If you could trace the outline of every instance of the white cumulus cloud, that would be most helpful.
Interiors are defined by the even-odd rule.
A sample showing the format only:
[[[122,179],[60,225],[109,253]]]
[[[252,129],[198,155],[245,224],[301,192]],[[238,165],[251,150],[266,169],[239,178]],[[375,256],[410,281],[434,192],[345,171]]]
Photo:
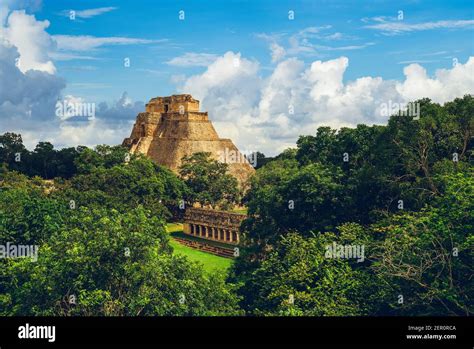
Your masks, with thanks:
[[[63,97],[62,93],[65,87],[65,81],[55,74],[54,66],[49,59],[47,52],[53,48],[54,42],[46,30],[49,25],[49,21],[37,21],[33,15],[28,15],[23,11],[10,11],[8,7],[3,7],[4,20],[0,25],[0,76],[1,80],[0,97],[0,132],[15,132],[21,134],[26,145],[31,149],[40,141],[51,141],[56,147],[84,145],[93,146],[100,143],[119,144],[129,133],[134,119],[137,113],[144,110],[144,102],[133,102],[126,92],[114,104],[99,103],[95,109],[95,118],[80,117],[66,113],[56,114],[58,103],[67,104],[96,104],[79,96],[67,95]]]
[[[426,97],[430,98],[435,102],[442,103],[467,94],[474,94],[474,57],[449,69],[439,69],[430,77],[420,64],[410,64],[404,68],[404,80],[385,80],[380,77],[364,76],[351,81],[344,81],[344,75],[349,66],[349,59],[343,56],[336,59],[325,61],[315,61],[309,66],[297,58],[291,58],[281,61],[267,78],[262,77],[258,63],[242,57],[238,53],[228,52],[209,65],[202,74],[190,76],[177,89],[183,93],[189,93],[202,101],[202,110],[207,110],[221,137],[231,137],[243,151],[262,151],[268,155],[275,155],[287,147],[293,146],[299,135],[316,133],[317,127],[325,125],[337,128],[345,126],[354,126],[360,123],[373,124],[385,124],[388,117],[381,112],[382,105],[386,103],[404,103]],[[236,67],[233,63],[237,59],[241,64]]]
[[[42,21],[37,21],[33,15],[26,14],[24,10],[19,11],[14,11],[8,16],[6,26],[0,32],[0,37],[4,42],[17,48],[20,55],[17,63],[20,70],[26,73],[29,69],[43,71],[52,74],[56,71],[55,66],[48,56],[48,52],[54,50],[55,44],[54,42],[46,31],[50,24],[48,20]]]

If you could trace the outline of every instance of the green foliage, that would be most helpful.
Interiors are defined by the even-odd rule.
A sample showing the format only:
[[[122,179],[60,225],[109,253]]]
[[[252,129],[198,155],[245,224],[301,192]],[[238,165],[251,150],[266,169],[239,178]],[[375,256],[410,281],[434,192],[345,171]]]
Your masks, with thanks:
[[[17,172],[3,171],[0,178],[0,244],[39,245],[39,255],[36,261],[29,258],[0,258],[0,315],[51,315],[68,316],[127,315],[131,316],[160,315],[199,315],[204,316],[241,314],[232,284],[225,284],[225,273],[218,271],[210,273],[204,270],[200,263],[193,262],[178,254],[174,255],[164,228],[165,219],[171,215],[166,206],[174,208],[187,190],[185,184],[170,171],[143,157],[132,157],[128,163],[124,161],[123,149],[119,147],[98,147],[96,151],[84,148],[76,162],[82,172],[68,180],[46,181],[39,177],[29,178]],[[47,162],[53,148],[42,143],[36,150]]]
[[[186,191],[186,186],[171,171],[153,163],[150,159],[141,157],[132,159],[128,164],[121,163],[109,168],[100,167],[93,169],[91,173],[75,176],[71,181],[71,186],[62,193],[77,201],[78,205],[88,205],[96,202],[101,205],[105,204],[116,209],[129,208],[142,204],[152,210],[154,214],[169,215],[165,205],[176,207]]]
[[[325,258],[325,246],[332,243],[335,238],[335,234],[320,234],[315,237],[305,239],[297,234],[289,234],[280,240],[259,267],[249,277],[244,287],[240,290],[245,296],[245,302],[244,307],[257,315],[291,315],[324,316],[356,315],[363,314],[354,299],[362,286],[358,271],[352,269],[348,262],[340,259],[331,259]]]
[[[133,155],[130,155],[127,148],[120,146],[97,145],[94,150],[84,147],[78,147],[79,155],[74,161],[78,174],[87,174],[101,168],[108,169],[120,164],[124,164],[129,156],[131,160],[137,156]]]
[[[341,170],[332,170],[319,163],[310,164],[300,168],[295,160],[276,160],[259,170],[258,175],[251,179],[251,184],[246,199],[248,206],[249,218],[245,224],[245,229],[250,232],[249,237],[257,239],[266,243],[273,241],[286,232],[292,231],[306,232],[333,229],[332,223],[340,221],[345,213],[344,208],[348,199],[343,190],[342,180],[343,174]]]
[[[398,313],[406,315],[472,315],[474,311],[473,303],[474,285],[471,278],[474,273],[473,262],[474,233],[474,170],[464,174],[460,173],[446,177],[445,193],[436,199],[432,206],[428,206],[416,213],[406,213],[393,216],[375,226],[373,230],[385,233],[385,238],[380,244],[374,254],[374,269],[390,288],[392,295],[399,294],[405,296],[403,305],[397,304],[395,297],[387,301]]]
[[[183,179],[190,190],[187,194],[186,198],[189,203],[199,202],[203,207],[209,205],[214,208],[229,209],[239,202],[239,194],[238,183],[236,178],[227,173],[229,165],[210,158],[211,153],[199,152],[187,157],[182,158],[182,164],[179,170],[180,175]]]
[[[90,149],[84,146],[79,146],[76,148],[64,148],[60,150],[56,150],[50,142],[39,142],[33,151],[27,150],[23,144],[21,135],[13,133],[6,133],[0,136],[0,164],[7,167],[10,170],[20,172],[28,176],[39,176],[45,179],[52,179],[58,177],[67,179],[71,178],[77,174],[87,174],[97,169],[102,168],[108,169],[126,162],[126,158],[134,159],[137,156],[128,154],[128,149],[122,146],[97,145],[95,149]]]
[[[24,163],[16,161],[16,154],[22,154],[23,156],[27,154],[26,149],[23,144],[21,135],[13,133],[6,133],[0,136],[0,163],[7,165],[10,170],[19,171],[25,170]]]
[[[420,120],[401,115],[391,116],[387,126],[359,126],[337,130],[322,126],[314,136],[301,136],[295,149],[288,149],[273,159],[257,154],[260,165],[243,200],[247,206],[249,216],[242,226],[240,255],[230,269],[227,281],[223,272],[212,273],[179,253],[174,254],[163,225],[180,200],[228,210],[240,201],[237,181],[227,173],[228,165],[212,160],[209,153],[197,153],[184,159],[180,170],[181,180],[171,172],[140,156],[128,158],[127,149],[122,147],[99,146],[94,150],[83,147],[55,150],[50,143],[40,142],[32,152],[25,149],[20,135],[9,133],[0,136],[0,243],[35,244],[40,246],[38,260],[2,258],[0,262],[0,315],[242,315],[310,315],[314,316],[355,315],[473,315],[474,177],[474,97],[469,95],[441,106],[426,99],[420,100]],[[327,246],[333,244],[365,247],[364,260],[337,258],[326,255]],[[75,305],[68,302],[73,294],[76,298]],[[21,162],[15,159],[17,153],[21,153]]]
[[[0,204],[0,221],[3,225],[1,231],[6,231],[10,235],[2,236],[2,241],[39,244],[39,256],[37,261],[27,258],[0,260],[0,315],[131,315],[238,315],[237,298],[231,291],[233,285],[225,285],[223,276],[204,273],[201,266],[190,262],[185,258],[172,255],[162,219],[153,216],[141,206],[121,212],[116,210],[98,207],[80,207],[66,210],[61,202],[47,196],[41,191],[26,191],[22,189],[5,189]],[[14,217],[6,213],[7,200],[16,200]],[[71,296],[76,301],[71,303]]]
[[[30,176],[39,176],[45,179],[52,179],[56,177],[71,178],[77,171],[74,161],[78,157],[80,148],[66,148],[59,150],[55,150],[52,144],[48,142],[39,142],[32,153],[24,147],[21,135],[10,133],[6,133],[0,136],[0,164],[2,164],[11,170],[20,172]]]
[[[358,125],[355,129],[343,128],[337,132],[327,127],[319,127],[316,136],[303,136],[298,140],[295,160],[275,159],[257,171],[245,200],[249,208],[250,217],[245,228],[250,238],[276,239],[280,233],[293,229],[300,232],[330,230],[345,222],[373,223],[399,210],[399,200],[403,201],[403,210],[416,211],[429,204],[443,191],[443,178],[439,175],[466,171],[470,166],[469,154],[473,151],[471,138],[474,133],[474,98],[470,95],[442,106],[425,99],[419,101],[421,117],[418,121],[409,116],[397,115],[391,117],[388,126],[374,126]],[[288,209],[289,200],[294,202],[295,210]],[[453,153],[459,154],[458,161],[453,161]]]
[[[50,198],[44,197],[41,189],[36,189],[30,190],[23,188],[7,189],[0,186],[0,243],[7,242],[18,244],[31,244],[40,243],[44,241],[60,226],[66,211],[66,206]]]
[[[245,196],[249,216],[242,226],[244,250],[232,268],[229,280],[239,283],[244,307],[248,312],[257,309],[263,314],[311,314],[310,307],[304,306],[309,294],[316,293],[315,299],[325,299],[325,294],[341,294],[337,284],[328,288],[321,294],[317,293],[321,285],[314,282],[313,276],[280,261],[287,258],[286,252],[295,248],[302,259],[307,253],[313,257],[301,264],[319,265],[317,253],[321,253],[321,242],[335,241],[352,244],[363,244],[368,252],[367,261],[360,264],[349,261],[341,262],[346,272],[364,287],[347,288],[353,296],[339,299],[341,306],[339,314],[355,314],[354,309],[359,309],[358,314],[399,315],[471,315],[474,290],[472,284],[473,200],[472,196],[474,113],[474,96],[467,96],[441,106],[426,99],[420,100],[420,120],[414,120],[411,116],[393,115],[386,126],[359,125],[354,129],[344,128],[337,131],[327,127],[319,127],[316,136],[300,136],[294,156],[289,152],[275,158],[257,171]],[[289,281],[293,274],[304,275],[305,291],[293,307],[285,302],[290,292],[302,292]],[[305,242],[290,248],[283,243],[288,235]],[[310,303],[318,314],[330,313],[315,302]],[[399,294],[404,294],[405,303],[401,306],[397,303]],[[457,248],[459,256],[453,257],[453,248]]]

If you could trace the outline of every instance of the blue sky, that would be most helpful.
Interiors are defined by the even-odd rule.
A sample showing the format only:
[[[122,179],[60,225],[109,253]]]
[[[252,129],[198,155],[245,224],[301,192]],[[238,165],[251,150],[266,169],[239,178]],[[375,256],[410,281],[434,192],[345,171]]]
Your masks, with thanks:
[[[388,103],[404,103],[425,97],[441,104],[474,91],[474,6],[472,1],[295,1],[258,0],[246,1],[162,0],[108,1],[1,0],[0,9],[0,133],[10,131],[21,133],[26,144],[32,148],[39,141],[50,140],[56,147],[104,144],[119,144],[129,134],[137,113],[144,110],[144,104],[152,97],[188,92],[201,101],[201,110],[207,111],[221,137],[231,138],[242,151],[263,151],[270,156],[294,145],[300,134],[314,134],[319,126],[352,127],[358,124],[385,124],[388,116],[381,112]],[[95,115],[57,115],[56,102],[95,104]],[[180,20],[180,11],[184,11],[184,20]],[[131,66],[124,66],[128,58]]]
[[[454,57],[463,63],[474,51],[474,38],[472,28],[421,30],[392,36],[366,26],[377,22],[362,19],[384,16],[398,18],[398,11],[403,11],[403,23],[410,24],[443,21],[470,20],[474,19],[472,1],[373,1],[365,3],[357,1],[177,1],[46,1],[36,15],[39,20],[46,19],[51,22],[48,32],[52,35],[87,35],[99,37],[123,37],[158,41],[154,43],[127,45],[105,45],[76,54],[92,58],[61,61],[56,64],[58,73],[68,81],[67,93],[102,100],[115,99],[126,89],[132,99],[146,100],[156,95],[167,95],[177,92],[171,76],[183,74],[188,75],[203,71],[206,67],[185,67],[166,64],[172,59],[190,52],[221,55],[228,51],[239,52],[247,58],[257,60],[263,66],[262,75],[270,74],[272,65],[267,42],[257,34],[282,35],[282,46],[288,37],[308,27],[329,27],[321,33],[327,36],[341,32],[341,40],[313,38],[312,43],[333,48],[317,50],[314,54],[300,55],[302,60],[309,62],[318,59],[328,60],[344,55],[352,61],[343,79],[351,80],[364,75],[381,76],[386,79],[397,79],[403,77],[403,62],[421,62],[429,73],[440,67],[450,67]],[[73,21],[63,12],[72,9],[77,11],[105,7],[116,8],[103,14],[88,18],[77,18]],[[130,57],[131,68],[124,68],[125,57]],[[179,10],[185,11],[185,21],[178,20]],[[294,20],[288,20],[288,10],[294,10]]]

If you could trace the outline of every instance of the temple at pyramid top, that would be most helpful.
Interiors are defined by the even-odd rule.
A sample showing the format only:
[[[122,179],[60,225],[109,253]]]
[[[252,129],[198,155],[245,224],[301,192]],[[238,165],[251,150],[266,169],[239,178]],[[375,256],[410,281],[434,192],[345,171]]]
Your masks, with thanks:
[[[188,94],[166,96],[153,98],[146,105],[146,111],[138,114],[130,136],[123,141],[123,145],[128,147],[131,153],[141,153],[149,157],[158,164],[165,166],[177,173],[183,157],[198,152],[209,152],[214,159],[219,160],[225,159],[225,162],[229,164],[229,171],[242,185],[255,170],[236,147],[230,139],[219,138],[217,133],[208,117],[208,112],[199,112],[199,101]]]
[[[152,98],[146,106],[146,112],[166,113],[177,112],[175,113],[195,112],[199,112],[199,101],[194,99],[191,95],[187,94],[180,95],[174,95],[166,97],[160,97]]]

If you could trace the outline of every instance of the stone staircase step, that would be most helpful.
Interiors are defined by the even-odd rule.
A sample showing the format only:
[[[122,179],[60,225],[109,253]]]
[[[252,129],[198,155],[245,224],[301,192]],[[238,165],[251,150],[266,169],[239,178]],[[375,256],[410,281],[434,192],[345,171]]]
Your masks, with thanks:
[[[230,258],[234,258],[234,250],[230,248],[226,248],[214,246],[205,243],[178,237],[173,237],[177,242],[188,247],[193,248],[198,250],[216,255],[221,257]]]

